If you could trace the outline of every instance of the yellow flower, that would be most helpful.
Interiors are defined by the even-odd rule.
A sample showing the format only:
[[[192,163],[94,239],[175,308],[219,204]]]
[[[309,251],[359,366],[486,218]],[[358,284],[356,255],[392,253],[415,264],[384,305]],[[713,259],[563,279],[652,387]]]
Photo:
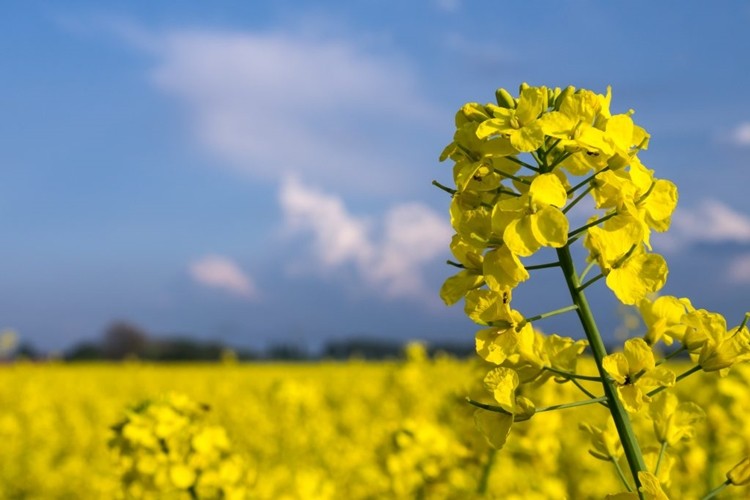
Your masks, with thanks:
[[[447,305],[452,305],[459,301],[469,291],[479,287],[484,283],[483,268],[483,257],[480,249],[468,243],[458,234],[453,236],[450,246],[452,253],[465,269],[450,277],[443,284],[440,291],[440,296]]]
[[[654,397],[649,407],[649,415],[653,422],[654,431],[659,442],[666,443],[670,446],[675,446],[679,441],[692,439],[695,434],[695,424],[705,419],[705,412],[696,404],[689,402],[679,402],[678,397],[669,392],[662,392]]]
[[[750,457],[746,457],[729,471],[726,475],[731,484],[737,486],[744,485],[750,483]]]
[[[531,183],[528,192],[518,197],[502,199],[496,203],[492,216],[493,232],[503,235],[503,241],[514,254],[522,256],[530,256],[543,246],[559,248],[566,244],[569,225],[566,217],[558,207],[563,207],[567,199],[566,189],[557,175],[550,173],[537,176]]]
[[[515,394],[519,384],[519,376],[514,370],[504,367],[499,367],[490,371],[485,377],[484,382],[486,389],[492,393],[497,405],[508,413],[479,409],[475,411],[475,424],[485,437],[490,445],[499,450],[504,446],[514,421],[528,420],[534,414],[535,408],[533,404],[529,399]]]
[[[660,339],[667,345],[671,345],[674,340],[682,341],[687,327],[681,321],[685,313],[695,310],[687,298],[678,298],[671,296],[662,296],[653,301],[646,298],[642,299],[638,306],[647,330],[645,337],[646,342],[654,346]]]
[[[658,291],[665,284],[668,271],[666,263],[662,256],[646,252],[642,244],[644,232],[637,219],[627,215],[616,215],[599,226],[595,226],[588,229],[584,245],[590,252],[590,259],[596,259],[605,275],[607,285],[622,303],[629,305],[635,305],[648,294]]]
[[[520,152],[532,152],[544,144],[544,134],[537,119],[547,107],[548,100],[547,89],[543,87],[528,87],[522,90],[515,109],[491,105],[488,105],[494,117],[480,123],[476,131],[477,138],[483,139],[495,136],[507,137],[513,147]]]
[[[603,429],[584,422],[579,423],[579,428],[590,434],[591,443],[593,448],[589,449],[589,453],[596,458],[606,461],[615,460],[622,456],[623,450],[617,430],[612,419],[609,419],[605,428]]]
[[[616,383],[616,389],[625,409],[630,412],[638,412],[644,404],[651,400],[646,393],[651,389],[658,387],[669,387],[675,384],[675,374],[664,367],[656,367],[653,352],[643,339],[636,338],[625,341],[624,353],[616,353],[606,356],[603,361],[603,367]]]
[[[515,353],[521,336],[534,336],[533,328],[530,323],[525,323],[523,316],[517,311],[508,308],[503,311],[502,316],[492,322],[495,326],[481,330],[476,333],[476,350],[480,357],[491,363],[500,364]]]
[[[683,342],[692,355],[698,353],[698,362],[702,369],[707,372],[723,370],[730,367],[736,363],[750,359],[750,330],[745,326],[741,330],[737,327],[728,332],[725,318],[717,313],[712,313],[702,309],[687,313],[682,320],[687,327]]]

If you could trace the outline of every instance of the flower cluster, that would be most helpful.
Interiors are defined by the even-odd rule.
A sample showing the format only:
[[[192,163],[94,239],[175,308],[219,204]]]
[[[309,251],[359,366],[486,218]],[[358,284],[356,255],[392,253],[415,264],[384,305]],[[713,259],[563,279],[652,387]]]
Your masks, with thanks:
[[[199,404],[182,395],[171,394],[158,401],[147,401],[128,411],[126,419],[112,428],[115,434],[109,444],[117,455],[124,488],[128,495],[135,498],[162,498],[166,495],[207,498],[246,498],[246,482],[243,459],[232,453],[229,440],[224,428],[206,423],[207,407]]]
[[[628,489],[633,492],[618,462],[625,455],[638,494],[666,499],[661,487],[668,484],[672,460],[664,451],[695,434],[694,424],[705,416],[699,407],[663,392],[696,371],[726,373],[733,364],[750,359],[750,333],[745,322],[730,330],[721,314],[694,308],[688,299],[669,296],[654,298],[666,282],[668,271],[665,259],[651,248],[651,232],[667,231],[679,197],[674,183],[658,177],[640,161],[639,153],[648,148],[650,135],[633,121],[633,110],[613,115],[611,88],[603,96],[587,89],[534,87],[522,83],[516,98],[503,88],[496,91],[496,103],[467,103],[456,113],[454,139],[443,151],[439,160],[453,160],[453,187],[432,183],[451,194],[450,220],[455,233],[449,246],[456,260],[447,262],[461,270],[444,282],[439,294],[448,306],[464,299],[466,315],[482,327],[475,335],[476,351],[482,359],[495,367],[485,376],[486,401],[468,400],[476,407],[475,422],[494,448],[504,447],[513,423],[547,411],[598,403],[608,408],[612,419],[606,431],[587,423],[581,427],[591,435],[595,458],[613,462]],[[639,308],[647,329],[644,337],[626,340],[623,351],[608,355],[583,291],[601,278],[622,304]],[[573,305],[528,317],[512,307],[513,290],[537,269],[561,268]],[[540,407],[524,395],[523,384],[539,385],[551,379],[575,384],[589,400]],[[534,321],[576,310],[587,340],[543,334],[531,326]],[[630,417],[640,415],[652,421],[658,447],[641,450]],[[679,375],[662,364],[679,353],[687,353],[696,365]],[[577,359],[590,346],[598,374],[585,375],[577,372]],[[580,239],[587,254],[587,268],[579,275],[575,268],[570,246]],[[658,360],[653,349],[659,341],[668,346],[677,341],[682,345],[666,358]],[[598,382],[605,395],[597,397],[585,383]],[[557,256],[553,261],[535,260],[546,252]],[[600,274],[586,281],[587,274],[596,265]],[[586,204],[594,212],[580,213]]]

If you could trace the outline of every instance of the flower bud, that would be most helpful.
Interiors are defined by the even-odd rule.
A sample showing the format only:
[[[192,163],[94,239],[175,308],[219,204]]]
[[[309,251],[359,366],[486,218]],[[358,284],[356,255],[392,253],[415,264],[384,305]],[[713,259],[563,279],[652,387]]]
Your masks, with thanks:
[[[745,458],[731,469],[726,475],[730,483],[737,486],[744,485],[750,483],[750,456]]]
[[[575,92],[575,87],[571,86],[568,86],[559,93],[555,99],[554,108],[558,110],[564,100]]]
[[[515,108],[516,104],[515,100],[508,91],[502,88],[498,88],[495,93],[497,102],[500,107],[511,109]]]

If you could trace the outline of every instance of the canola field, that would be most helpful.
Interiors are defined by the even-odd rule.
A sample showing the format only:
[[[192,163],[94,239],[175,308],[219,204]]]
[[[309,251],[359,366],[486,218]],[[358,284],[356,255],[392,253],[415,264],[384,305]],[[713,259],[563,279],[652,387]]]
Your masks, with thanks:
[[[446,498],[569,499],[601,498],[622,488],[613,466],[591,456],[591,434],[580,429],[581,424],[606,429],[607,410],[597,405],[547,412],[515,425],[506,447],[496,453],[474,426],[474,408],[465,402],[466,395],[481,400],[481,380],[488,366],[444,356],[429,360],[418,347],[410,348],[407,361],[292,364],[189,364],[185,365],[21,363],[0,365],[0,499],[207,498],[316,499]],[[734,367],[726,378],[700,373],[683,381],[676,390],[682,401],[693,401],[706,408],[706,419],[695,427],[696,446],[670,448],[661,467],[672,471],[666,488],[671,498],[701,498],[739,459],[750,453],[750,366]],[[178,452],[168,437],[157,442],[172,453],[167,461],[147,454],[149,427],[144,401],[151,401],[158,422],[154,429],[163,436],[187,432],[174,412],[157,403],[177,400],[172,409],[199,403],[189,451]],[[575,385],[548,383],[525,394],[541,405],[586,399]],[[639,415],[634,423],[640,441],[647,444],[654,434],[648,415]],[[731,487],[716,498],[749,498],[747,487]],[[120,435],[129,435],[128,447],[115,438],[118,422]],[[655,460],[656,449],[646,449],[646,461]],[[142,424],[123,431],[123,420]],[[581,372],[594,369],[582,362]]]

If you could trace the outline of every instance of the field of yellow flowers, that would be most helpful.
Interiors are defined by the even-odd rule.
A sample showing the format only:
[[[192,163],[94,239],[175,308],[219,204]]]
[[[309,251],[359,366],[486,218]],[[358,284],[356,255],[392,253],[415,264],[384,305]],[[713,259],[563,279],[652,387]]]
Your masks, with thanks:
[[[516,424],[505,449],[494,453],[474,426],[473,409],[464,399],[482,391],[477,382],[486,366],[445,357],[429,359],[419,347],[412,346],[405,361],[384,363],[250,364],[153,365],[140,363],[75,365],[18,363],[0,366],[0,498],[160,498],[223,497],[272,499],[375,498],[600,498],[621,488],[614,468],[606,468],[590,454],[591,436],[579,428],[580,422],[606,429],[607,410],[596,405],[546,413]],[[707,409],[707,419],[696,427],[695,437],[702,446],[670,449],[662,468],[672,468],[668,490],[673,498],[699,498],[706,489],[722,481],[727,470],[750,451],[749,399],[750,369],[738,365],[726,378],[703,374],[687,380],[678,389],[682,400],[694,401]],[[156,461],[114,439],[119,423],[137,418],[148,433],[143,401],[151,401],[158,431],[165,435],[179,424],[172,410],[193,403],[201,414],[191,447],[211,453],[219,465],[209,474],[208,459],[174,452],[168,462]],[[530,397],[546,405],[583,397],[571,383],[542,385]],[[653,431],[646,416],[635,421],[636,431],[646,443]],[[727,490],[718,498],[748,498],[749,490],[735,487]],[[130,444],[144,437],[129,428]],[[165,412],[164,401],[178,401]],[[717,383],[718,391],[703,389]]]

